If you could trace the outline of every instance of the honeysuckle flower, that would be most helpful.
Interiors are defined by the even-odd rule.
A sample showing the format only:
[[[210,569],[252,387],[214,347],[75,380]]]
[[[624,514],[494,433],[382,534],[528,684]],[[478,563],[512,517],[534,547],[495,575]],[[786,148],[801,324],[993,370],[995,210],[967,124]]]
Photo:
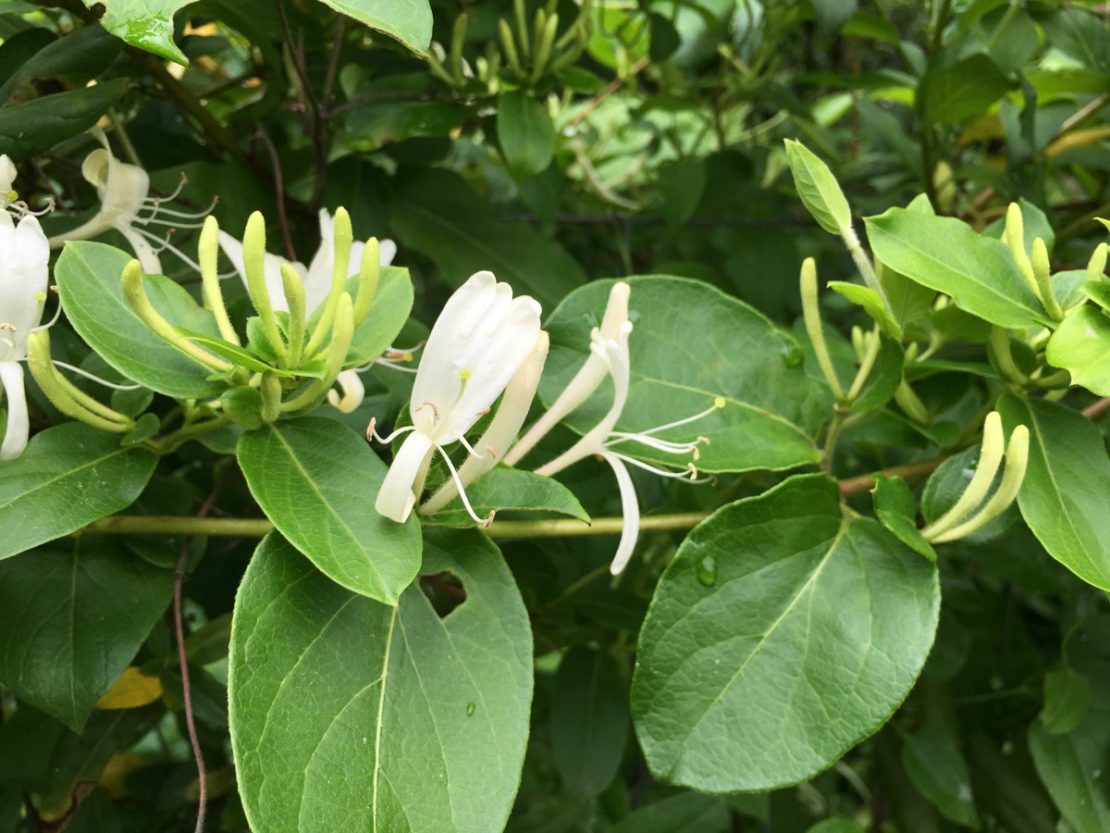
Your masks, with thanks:
[[[321,242],[308,267],[297,261],[290,261],[278,255],[266,252],[264,264],[265,283],[272,307],[276,311],[288,312],[289,306],[285,295],[281,274],[282,264],[290,264],[301,277],[305,291],[306,314],[310,315],[327,298],[331,288],[335,261],[334,220],[326,208],[319,211],[319,221]],[[244,281],[246,277],[242,242],[222,230],[219,234],[220,246]],[[365,242],[356,241],[351,244],[347,270],[347,275],[355,274],[359,269],[365,247]],[[396,253],[396,245],[392,240],[384,239],[379,242],[380,266],[389,266]]]
[[[664,477],[697,480],[698,445],[709,442],[705,436],[686,442],[661,439],[657,434],[701,419],[726,404],[720,396],[703,412],[640,432],[617,431],[615,427],[626,405],[629,391],[631,366],[629,339],[633,326],[628,319],[628,284],[618,283],[613,287],[602,325],[591,332],[591,355],[552,408],[562,417],[582,403],[600,384],[606,374],[613,380],[614,394],[610,408],[597,424],[564,453],[535,471],[540,475],[551,476],[588,457],[598,456],[611,467],[617,482],[622,504],[622,532],[610,570],[615,575],[624,569],[634,551],[638,535],[640,511],[628,464]],[[689,455],[689,461],[681,468],[674,470],[648,464],[622,451],[628,443],[637,443],[668,454]],[[506,457],[507,461],[521,456],[515,447]],[[526,437],[533,438],[533,430]],[[599,379],[597,367],[602,371]]]
[[[169,197],[150,197],[150,175],[140,166],[123,162],[113,155],[104,132],[98,129],[93,132],[102,147],[89,153],[82,164],[82,175],[96,189],[101,205],[96,214],[81,226],[50,238],[50,246],[56,248],[67,241],[88,239],[114,229],[126,238],[146,274],[162,274],[158,252],[164,249],[171,251],[187,263],[196,266],[190,258],[148,227],[195,228],[208,211],[186,212],[166,208],[162,205],[176,197],[184,183]]]
[[[414,382],[410,403],[411,426],[399,429],[381,441],[386,442],[402,433],[409,433],[398,451],[378,493],[375,505],[377,512],[397,522],[405,522],[422,490],[433,453],[439,450],[456,483],[459,475],[443,447],[459,441],[475,456],[481,455],[466,442],[465,435],[480,417],[486,414],[534,349],[540,334],[540,305],[528,295],[514,298],[508,283],[498,283],[491,272],[477,272],[450,297],[432,329]]]
[[[28,214],[16,223],[6,211],[0,211],[0,379],[7,404],[7,422],[0,450],[0,460],[12,459],[20,455],[28,443],[29,423],[21,363],[26,357],[28,336],[39,326],[48,283],[49,244],[36,217]]]

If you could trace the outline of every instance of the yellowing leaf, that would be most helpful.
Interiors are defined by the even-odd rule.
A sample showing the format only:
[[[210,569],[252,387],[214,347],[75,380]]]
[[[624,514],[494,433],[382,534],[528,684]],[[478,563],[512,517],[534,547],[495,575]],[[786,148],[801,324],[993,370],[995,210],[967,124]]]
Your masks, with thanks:
[[[95,704],[97,708],[105,710],[138,708],[153,702],[162,697],[163,689],[160,678],[146,675],[137,666],[129,666]]]

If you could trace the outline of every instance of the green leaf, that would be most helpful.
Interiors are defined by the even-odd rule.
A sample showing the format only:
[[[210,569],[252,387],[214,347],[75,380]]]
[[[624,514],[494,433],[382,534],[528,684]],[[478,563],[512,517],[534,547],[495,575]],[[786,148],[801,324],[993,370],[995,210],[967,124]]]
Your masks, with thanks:
[[[856,305],[863,307],[870,317],[879,324],[885,334],[896,339],[901,338],[901,327],[891,314],[882,298],[872,289],[863,285],[840,281],[829,281],[828,287]]]
[[[932,644],[939,612],[939,584],[935,567],[905,547],[875,521],[842,515],[835,481],[814,475],[794,477],[763,495],[724,506],[690,533],[662,576],[641,632],[631,700],[634,725],[651,772],[668,782],[714,793],[771,789],[803,781],[833,764],[843,753],[879,728],[905,697],[921,669]]]
[[[396,39],[413,51],[421,53],[427,50],[431,42],[433,19],[429,0],[392,0],[385,2],[378,0],[320,0],[339,12],[347,15],[375,30],[382,32]]]
[[[1063,735],[1049,733],[1039,721],[1033,721],[1029,730],[1030,749],[1037,772],[1063,817],[1077,833],[1103,833],[1110,828],[1110,792],[1107,787],[1106,767],[1110,756],[1110,711],[1092,710],[1073,732]]]
[[[893,207],[883,214],[865,219],[870,245],[883,264],[918,283],[951,296],[959,307],[990,322],[1004,327],[1015,328],[1048,324],[1049,320],[1041,305],[1015,264],[1007,247],[999,241],[978,235],[970,226],[956,218],[935,216]]]
[[[689,833],[693,831],[700,833],[726,833],[731,825],[728,807],[721,799],[694,793],[679,793],[640,807],[616,823],[604,829],[606,833]]]
[[[907,483],[902,478],[875,475],[876,484],[871,493],[876,516],[902,543],[932,561],[936,562],[936,553],[930,544],[922,536],[916,525],[917,506]]]
[[[589,522],[590,518],[573,493],[555,479],[538,475],[530,471],[501,466],[491,470],[467,487],[467,495],[478,516],[485,517],[492,511],[520,511],[554,513]],[[429,519],[438,524],[472,526],[474,521],[456,499]]]
[[[168,604],[173,588],[172,572],[156,568],[129,552],[81,540],[65,551],[40,550],[0,563],[0,656],[0,682],[18,697],[53,715],[79,733],[97,701],[125,669]]]
[[[1085,676],[1065,667],[1046,673],[1044,683],[1044,703],[1039,719],[1045,731],[1051,735],[1067,734],[1072,731],[1083,721],[1089,710],[1091,694],[1091,688]]]
[[[120,43],[97,25],[86,25],[66,36],[47,43],[14,71],[7,75],[7,79],[0,88],[0,104],[7,102],[20,84],[33,79],[61,79],[73,84],[82,85],[99,74],[111,64],[120,51]],[[50,37],[45,29],[29,29],[27,35]],[[4,43],[21,40],[20,35]]]
[[[712,408],[715,398],[723,396],[726,405],[689,424],[656,435],[668,440],[691,441],[703,435],[712,441],[701,448],[698,469],[713,472],[765,469],[779,470],[819,462],[813,436],[832,404],[824,384],[808,375],[798,360],[798,343],[755,309],[700,281],[666,276],[631,277],[630,314],[636,323],[630,338],[631,382],[628,400],[616,428],[632,432],[653,428]],[[612,281],[595,281],[569,295],[552,314],[546,325],[552,341],[540,390],[541,399],[550,404],[589,356],[590,330],[600,322]],[[586,433],[611,406],[612,386],[606,382],[566,423],[578,433]],[[629,442],[622,444],[622,452],[663,463],[675,464],[676,457]]]
[[[706,167],[701,159],[694,157],[683,157],[661,165],[658,171],[658,184],[660,195],[659,209],[669,229],[674,231],[681,227],[692,217],[698,206],[705,191],[707,178]]]
[[[914,785],[945,817],[958,824],[976,829],[980,826],[972,790],[970,772],[951,729],[939,720],[929,719],[906,739],[901,751],[901,761],[906,773]]]
[[[785,141],[787,158],[799,197],[809,212],[825,231],[838,235],[851,226],[851,213],[849,205],[837,181],[825,162],[798,141],[789,139]]]
[[[118,436],[104,433],[80,423],[66,423],[45,430],[34,436],[22,456],[0,465],[0,559],[15,555],[43,543],[68,534],[100,518],[126,508],[139,496],[153,472],[157,458],[142,447],[121,447]]]
[[[509,281],[517,291],[526,291],[545,304],[554,303],[586,280],[584,271],[561,246],[523,223],[507,221],[485,201],[480,199],[459,176],[449,171],[432,169],[424,171],[398,184],[391,207],[391,230],[403,244],[429,256],[436,264],[444,281],[451,287],[460,286],[472,273],[485,269],[492,270],[500,280]]]
[[[61,733],[52,751],[49,774],[40,791],[38,808],[43,818],[61,818],[73,808],[74,793],[80,784],[96,784],[110,760],[118,751],[130,747],[151,730],[159,719],[166,715],[165,708],[160,702],[143,708],[94,712],[80,735],[69,732]]]
[[[1011,85],[1008,77],[987,54],[973,55],[950,66],[929,71],[922,81],[918,94],[924,97],[924,118],[931,123],[957,124],[968,121],[980,115],[1007,92]]]
[[[127,91],[128,79],[116,78],[93,86],[45,96],[0,109],[0,154],[7,154],[18,161],[48,150],[58,143],[90,129]]]
[[[498,141],[509,169],[517,178],[526,179],[545,170],[551,162],[555,149],[555,127],[544,104],[533,97],[525,89],[501,93],[498,98],[496,124]]]
[[[407,321],[413,305],[414,298],[412,281],[408,269],[390,266],[382,268],[378,289],[366,318],[357,328],[345,363],[347,367],[364,365],[380,357],[392,345]],[[357,293],[358,277],[350,279],[349,290],[353,299]]]
[[[1046,349],[1046,358],[1050,364],[1068,370],[1073,384],[1081,385],[1099,396],[1110,396],[1110,318],[1104,312],[1089,305],[1083,305],[1069,314],[1059,325],[1049,340]]]
[[[576,648],[563,658],[552,684],[550,722],[552,757],[564,784],[579,795],[592,797],[600,794],[612,781],[618,771],[628,738],[629,720],[626,678],[622,678],[619,666],[612,655],[586,648]]]
[[[54,270],[62,304],[68,319],[78,333],[106,362],[125,376],[153,390],[175,398],[213,398],[219,395],[222,386],[210,380],[211,370],[183,354],[156,334],[132,311],[123,298],[119,280],[124,267],[133,256],[111,246],[93,242],[71,242],[66,244]],[[186,290],[167,278],[150,275],[144,277],[148,294],[154,307],[173,325],[217,338],[219,333],[211,314],[199,307]]]
[[[1110,590],[1110,479],[1110,464],[1103,439],[1098,429],[1076,412],[1054,403],[1041,400],[1021,400],[1011,394],[1000,398],[998,406],[1007,434],[1018,424],[1025,424],[1031,433],[1028,469],[1018,497],[1021,513],[1034,534],[1050,555],[1086,582],[1105,590]]]
[[[518,785],[528,731],[533,680],[532,641],[527,615],[514,580],[496,548],[478,532],[430,534],[425,547],[424,573],[450,572],[462,582],[466,600],[443,619],[417,585],[410,586],[394,608],[348,592],[323,576],[275,534],[263,541],[246,572],[236,600],[231,644],[229,686],[232,745],[244,808],[254,830],[371,830],[487,833],[504,827]]]
[[[253,496],[278,530],[332,579],[349,589],[392,606],[416,575],[420,560],[419,524],[414,516],[401,525],[379,515],[373,506],[387,468],[358,435],[338,421],[317,417],[300,417],[246,433],[239,440],[236,455]]]
[[[1110,280],[1099,278],[1083,282],[1080,287],[1082,294],[1089,298],[1104,310],[1110,313]],[[1058,278],[1061,273],[1057,273],[1054,278]]]
[[[848,819],[838,818],[829,818],[817,823],[808,829],[805,833],[863,833],[863,828],[856,822]]]
[[[82,0],[89,9],[99,4],[104,6],[105,12],[99,23],[107,30],[128,44],[183,65],[188,65],[188,60],[173,41],[174,27],[173,16],[177,11],[196,0],[111,0],[107,3],[97,0]]]
[[[1047,38],[1049,43],[1082,62],[1084,66],[1106,73],[1110,72],[1110,32],[1106,30],[1105,22],[1097,15],[1079,8],[1067,8],[1055,12],[1044,22]]]

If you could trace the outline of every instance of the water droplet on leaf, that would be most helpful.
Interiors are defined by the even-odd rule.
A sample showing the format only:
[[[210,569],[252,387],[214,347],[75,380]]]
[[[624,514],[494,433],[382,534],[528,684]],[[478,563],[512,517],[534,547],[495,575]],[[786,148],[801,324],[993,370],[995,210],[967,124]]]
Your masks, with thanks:
[[[705,586],[710,587],[715,586],[717,579],[717,564],[715,559],[712,555],[707,555],[699,561],[695,569],[696,575],[699,582]]]
[[[468,718],[473,715],[476,709],[476,704],[473,702],[468,702],[466,708],[466,714]]]

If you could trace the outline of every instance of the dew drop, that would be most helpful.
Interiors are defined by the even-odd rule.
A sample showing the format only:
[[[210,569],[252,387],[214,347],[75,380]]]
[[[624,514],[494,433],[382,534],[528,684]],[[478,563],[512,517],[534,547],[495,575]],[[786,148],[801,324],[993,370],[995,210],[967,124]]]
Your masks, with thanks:
[[[707,555],[700,560],[695,569],[696,575],[699,582],[705,586],[710,587],[715,586],[717,579],[717,564],[715,559],[712,555]]]
[[[473,702],[468,702],[466,708],[466,714],[468,718],[473,715],[476,709],[476,704]]]
[[[797,367],[802,364],[804,356],[802,349],[795,341],[783,342],[780,348],[780,355],[785,366],[790,367]]]

